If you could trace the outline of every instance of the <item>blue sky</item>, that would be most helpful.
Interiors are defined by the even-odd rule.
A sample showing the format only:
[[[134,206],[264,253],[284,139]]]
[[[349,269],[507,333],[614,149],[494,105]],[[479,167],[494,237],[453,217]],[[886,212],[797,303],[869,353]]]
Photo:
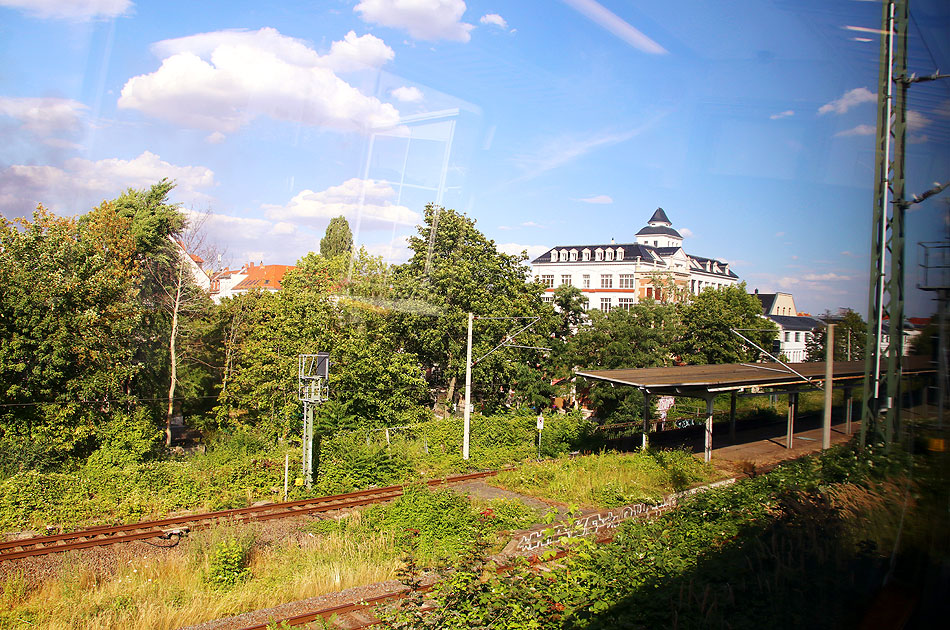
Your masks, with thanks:
[[[357,241],[393,263],[407,259],[405,242],[429,200],[464,211],[506,252],[526,250],[532,257],[561,242],[629,242],[660,205],[684,235],[687,252],[727,260],[751,289],[792,292],[800,310],[816,313],[844,306],[866,311],[878,43],[880,3],[851,0],[656,2],[566,0],[543,3],[446,0],[330,0],[323,2],[152,2],[124,0],[0,0],[0,209],[6,217],[27,215],[38,201],[65,215],[79,213],[131,186],[144,187],[165,176],[177,181],[174,200],[206,219],[206,231],[233,266],[249,260],[288,264],[317,246],[330,217],[343,213],[358,230]],[[950,177],[950,80],[911,88],[907,190],[916,193]],[[939,0],[914,0],[909,64],[919,75],[950,67],[950,6]],[[908,264],[915,266],[917,242],[946,235],[948,205],[935,197],[908,214]],[[930,295],[908,290],[910,315],[930,315]]]

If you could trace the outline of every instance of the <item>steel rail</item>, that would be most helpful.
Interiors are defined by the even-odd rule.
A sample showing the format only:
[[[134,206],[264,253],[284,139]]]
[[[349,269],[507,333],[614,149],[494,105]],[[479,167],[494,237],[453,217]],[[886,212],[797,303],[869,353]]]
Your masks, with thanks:
[[[0,562],[4,561],[77,549],[136,541],[157,537],[167,537],[175,532],[173,526],[188,524],[188,530],[206,527],[221,521],[244,523],[263,521],[354,507],[390,500],[403,494],[404,486],[400,485],[356,491],[349,493],[205,513],[194,514],[116,526],[101,526],[72,532],[0,542]],[[431,487],[468,481],[495,475],[498,471],[484,471],[439,479],[427,480],[426,485]]]

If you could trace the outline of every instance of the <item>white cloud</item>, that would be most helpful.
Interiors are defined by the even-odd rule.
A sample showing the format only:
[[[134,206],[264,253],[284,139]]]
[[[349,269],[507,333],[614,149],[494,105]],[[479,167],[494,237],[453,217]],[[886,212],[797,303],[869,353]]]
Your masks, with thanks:
[[[395,204],[390,201],[396,197],[395,190],[385,182],[353,178],[338,186],[334,186],[322,191],[303,190],[282,206],[266,204],[263,207],[270,218],[283,221],[312,222],[316,221],[321,222],[340,215],[344,215],[355,229],[357,223],[362,227],[369,229],[390,227],[394,224],[413,225],[420,221],[421,215],[404,206]]]
[[[613,200],[610,196],[606,195],[597,195],[589,197],[577,199],[574,200],[590,204],[612,204]]]
[[[214,172],[204,166],[177,166],[162,160],[158,155],[146,151],[131,160],[112,158],[95,161],[79,158],[67,159],[62,167],[25,165],[13,165],[0,172],[0,208],[16,214],[27,214],[39,202],[66,214],[85,212],[103,199],[116,197],[127,188],[147,188],[164,177],[176,181],[175,198],[186,201],[206,199],[206,195],[198,190],[215,186]]]
[[[804,280],[813,282],[836,281],[847,281],[852,279],[848,276],[844,276],[830,272],[829,273],[817,274],[805,274],[803,277]]]
[[[460,21],[466,9],[464,0],[362,0],[354,9],[363,21],[388,27],[407,30],[414,39],[434,41],[442,39],[461,42],[468,42],[474,25]]]
[[[19,9],[31,16],[41,18],[86,20],[94,18],[108,18],[115,17],[125,14],[132,6],[131,0],[0,0],[0,6]]]
[[[543,245],[527,245],[515,243],[505,243],[501,244],[496,244],[496,249],[503,253],[511,255],[520,255],[523,251],[527,252],[529,262],[548,251],[551,247]]]
[[[784,231],[780,231],[775,233],[775,237],[780,238],[785,236],[785,232]]]
[[[638,135],[656,124],[666,114],[658,114],[638,127],[621,133],[606,133],[580,139],[569,137],[560,137],[552,139],[539,148],[533,155],[520,155],[513,158],[514,164],[523,171],[522,175],[513,179],[510,183],[528,180],[580,158],[596,149],[625,142]]]
[[[205,140],[210,144],[219,144],[226,139],[226,135],[218,131],[216,131],[206,136]]]
[[[695,236],[694,235],[693,231],[688,228],[683,227],[685,228],[678,228],[679,233],[685,238],[689,238],[693,236]]]
[[[50,98],[26,98],[0,97],[0,116],[5,116],[13,118],[21,122],[24,128],[43,136],[48,136],[60,132],[73,132],[78,131],[80,124],[80,116],[87,108],[84,104],[70,99]]]
[[[875,134],[876,130],[875,126],[866,124],[862,124],[849,129],[835,133],[835,137],[862,136]]]
[[[637,49],[650,54],[665,54],[669,52],[659,44],[606,8],[594,0],[562,0],[567,4],[586,17],[620,39]]]
[[[793,116],[795,114],[794,110],[787,110],[776,114],[770,115],[770,120],[776,120],[784,118]]]
[[[372,34],[357,38],[352,31],[340,42],[334,42],[329,54],[321,56],[300,40],[282,35],[271,27],[256,31],[219,31],[159,42],[151,49],[164,60],[155,72],[131,78],[123,88],[118,103],[120,108],[131,109],[184,126],[230,134],[259,116],[346,131],[393,126],[398,122],[399,113],[392,105],[366,95],[337,76],[334,71],[350,70],[361,64],[380,64],[392,58],[392,50]]]
[[[493,13],[484,15],[479,20],[481,24],[494,26],[504,30],[508,30],[508,25],[505,19],[498,14]]]
[[[818,110],[818,115],[822,115],[832,112],[839,114],[843,114],[853,107],[863,103],[876,102],[877,98],[877,94],[872,92],[865,87],[861,87],[850,90],[841,97],[826,104],[821,106]]]
[[[422,91],[415,87],[407,86],[403,86],[390,91],[391,95],[396,99],[403,102],[407,102],[411,103],[416,102],[420,102],[425,99]]]
[[[908,110],[906,114],[906,124],[908,132],[915,132],[920,130],[929,125],[932,121],[919,112],[912,110]]]

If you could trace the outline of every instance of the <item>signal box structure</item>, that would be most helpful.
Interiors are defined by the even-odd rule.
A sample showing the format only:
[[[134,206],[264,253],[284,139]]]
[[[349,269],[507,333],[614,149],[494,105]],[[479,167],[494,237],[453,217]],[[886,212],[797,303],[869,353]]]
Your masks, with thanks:
[[[315,354],[303,354],[298,356],[298,398],[303,404],[303,428],[302,445],[303,451],[302,476],[307,487],[311,487],[315,472],[314,467],[314,414],[316,406],[328,400],[329,353],[319,352]]]

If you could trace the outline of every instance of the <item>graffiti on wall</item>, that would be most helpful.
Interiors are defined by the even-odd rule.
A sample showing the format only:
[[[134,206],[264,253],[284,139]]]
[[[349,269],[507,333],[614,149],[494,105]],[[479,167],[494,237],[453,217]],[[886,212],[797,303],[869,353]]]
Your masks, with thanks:
[[[633,504],[556,523],[550,526],[529,531],[512,541],[514,548],[506,551],[528,551],[548,546],[565,537],[574,536],[602,535],[618,527],[620,523],[633,518],[641,518],[656,515],[674,508],[681,501],[688,496],[714,488],[735,484],[736,478],[731,478],[669,495],[660,503],[655,505],[643,503]]]

